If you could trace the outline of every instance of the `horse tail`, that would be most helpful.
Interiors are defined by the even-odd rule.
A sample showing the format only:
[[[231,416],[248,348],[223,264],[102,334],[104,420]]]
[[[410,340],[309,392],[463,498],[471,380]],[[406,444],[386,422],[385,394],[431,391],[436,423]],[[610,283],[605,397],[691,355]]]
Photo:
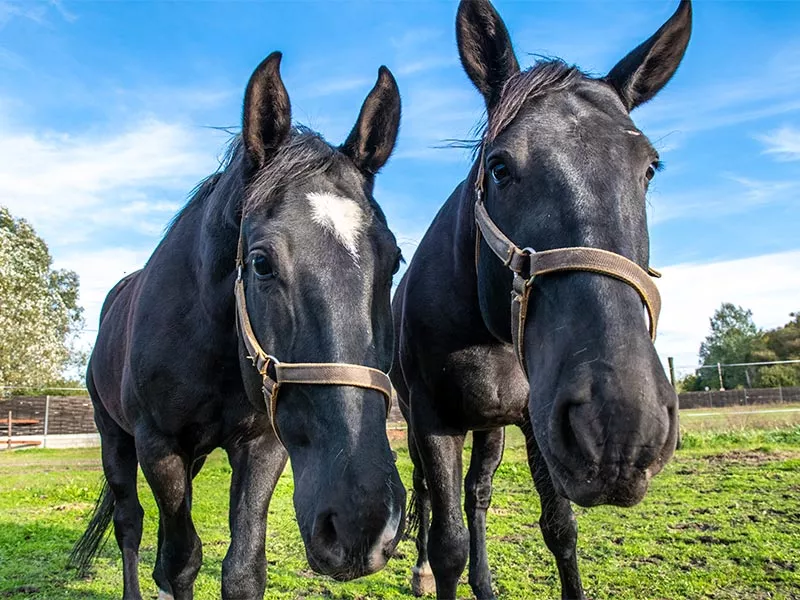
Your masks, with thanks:
[[[417,493],[412,489],[408,505],[407,512],[406,526],[404,534],[405,539],[416,539],[419,533],[421,521],[421,516],[422,510]]]
[[[102,548],[107,538],[106,534],[112,521],[115,505],[114,496],[107,481],[104,477],[101,490],[95,504],[91,519],[86,530],[74,546],[70,555],[68,565],[78,570],[78,574],[82,577],[86,576],[97,554]]]

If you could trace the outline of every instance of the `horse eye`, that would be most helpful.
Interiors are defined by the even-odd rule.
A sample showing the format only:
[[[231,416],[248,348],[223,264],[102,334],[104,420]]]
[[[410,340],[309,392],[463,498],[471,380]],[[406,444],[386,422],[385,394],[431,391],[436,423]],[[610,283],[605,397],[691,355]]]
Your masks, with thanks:
[[[393,268],[392,275],[393,275],[397,274],[400,268],[401,264],[401,263],[405,262],[404,257],[403,257],[401,252],[398,251],[397,257]]]
[[[498,162],[491,165],[489,169],[491,174],[492,178],[496,184],[500,184],[509,177],[510,173],[508,168],[503,162]]]
[[[647,169],[645,176],[648,182],[652,180],[656,172],[656,171],[660,170],[661,166],[661,162],[657,160],[650,164]]]
[[[259,278],[273,278],[275,274],[266,257],[262,255],[256,255],[251,261],[252,266],[254,271]]]

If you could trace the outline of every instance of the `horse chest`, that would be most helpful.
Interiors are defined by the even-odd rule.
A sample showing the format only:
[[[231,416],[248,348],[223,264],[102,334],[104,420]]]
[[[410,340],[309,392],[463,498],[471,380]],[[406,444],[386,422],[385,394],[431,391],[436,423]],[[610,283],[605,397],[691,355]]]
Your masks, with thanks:
[[[436,394],[441,414],[446,414],[453,424],[469,430],[492,428],[521,423],[528,398],[528,384],[509,349],[504,345],[471,347],[451,354],[445,362],[439,380],[440,393]]]

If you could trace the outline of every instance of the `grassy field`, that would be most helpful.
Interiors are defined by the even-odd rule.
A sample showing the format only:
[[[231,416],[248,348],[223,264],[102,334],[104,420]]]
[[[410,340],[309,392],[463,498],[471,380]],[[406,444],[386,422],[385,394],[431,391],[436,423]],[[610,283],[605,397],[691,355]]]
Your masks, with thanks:
[[[800,413],[769,413],[743,421],[733,408],[720,411],[694,411],[702,416],[682,416],[684,448],[656,480],[643,503],[629,510],[606,507],[576,510],[580,527],[579,558],[588,595],[594,599],[699,599],[730,600],[800,599]],[[0,599],[113,599],[121,596],[121,564],[114,539],[105,546],[90,579],[79,579],[64,566],[71,546],[84,529],[86,515],[94,502],[101,473],[98,450],[61,451],[33,450],[0,454]],[[559,595],[555,567],[538,530],[538,500],[529,478],[520,436],[512,432],[498,476],[489,521],[489,556],[500,599],[554,598]],[[397,555],[382,573],[343,585],[313,574],[307,567],[291,504],[291,476],[283,474],[272,503],[267,545],[269,566],[267,598],[296,599],[324,598],[389,599],[410,597],[409,576],[415,555],[412,542],[402,541]],[[214,453],[196,481],[194,516],[204,547],[205,561],[195,588],[198,600],[218,598],[221,561],[228,543],[227,518],[229,469],[223,453]],[[140,569],[145,598],[156,597],[150,573],[154,560],[157,513],[149,491],[140,477],[140,491],[146,514]],[[410,462],[405,448],[398,442],[398,463],[404,481],[410,482]],[[464,584],[459,596],[470,599],[470,589]]]

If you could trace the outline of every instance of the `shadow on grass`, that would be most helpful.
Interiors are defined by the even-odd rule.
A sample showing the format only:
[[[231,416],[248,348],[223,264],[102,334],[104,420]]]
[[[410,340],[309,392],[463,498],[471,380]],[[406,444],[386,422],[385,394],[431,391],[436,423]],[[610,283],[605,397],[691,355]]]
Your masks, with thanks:
[[[112,595],[80,588],[82,584],[91,580],[78,577],[77,570],[67,567],[68,557],[73,543],[80,536],[80,531],[57,524],[31,523],[21,524],[0,520],[0,598],[14,600],[37,598],[50,600],[73,599],[109,600],[118,598],[117,594]]]

